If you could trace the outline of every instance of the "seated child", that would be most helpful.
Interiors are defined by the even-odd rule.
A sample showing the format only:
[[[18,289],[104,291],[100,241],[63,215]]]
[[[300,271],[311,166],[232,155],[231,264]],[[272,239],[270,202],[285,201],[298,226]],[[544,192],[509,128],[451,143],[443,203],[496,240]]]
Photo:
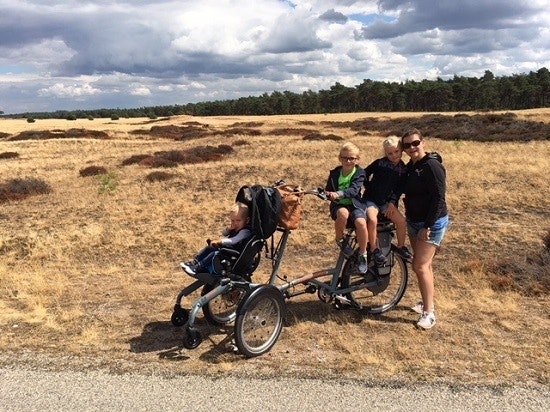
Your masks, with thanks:
[[[341,165],[331,170],[327,182],[325,189],[328,199],[331,201],[329,209],[331,218],[335,221],[335,239],[338,246],[344,249],[344,253],[350,255],[354,252],[348,248],[344,248],[343,241],[348,219],[354,223],[359,251],[359,260],[358,269],[361,273],[365,273],[368,269],[366,248],[367,242],[367,229],[365,212],[360,203],[361,190],[365,176],[364,171],[358,164],[360,154],[359,149],[355,144],[348,142],[340,148],[339,158]]]
[[[224,238],[211,242],[196,255],[193,261],[180,263],[180,265],[187,274],[194,276],[196,273],[207,272],[215,275],[212,263],[215,256],[219,253],[218,249],[222,247],[241,251],[252,234],[251,230],[247,227],[249,223],[249,211],[247,205],[237,202],[230,208],[229,213],[230,225],[221,232]]]
[[[405,170],[406,166],[402,160],[402,152],[400,139],[396,136],[390,136],[383,141],[384,157],[374,161],[364,169],[366,177],[364,182],[365,190],[363,194],[362,201],[366,209],[369,242],[376,264],[384,264],[387,258],[376,248],[378,216],[379,212],[396,224],[396,228],[398,253],[407,261],[412,260],[412,255],[405,245],[406,233],[406,219],[398,209],[397,204],[401,195],[403,179],[406,175]]]

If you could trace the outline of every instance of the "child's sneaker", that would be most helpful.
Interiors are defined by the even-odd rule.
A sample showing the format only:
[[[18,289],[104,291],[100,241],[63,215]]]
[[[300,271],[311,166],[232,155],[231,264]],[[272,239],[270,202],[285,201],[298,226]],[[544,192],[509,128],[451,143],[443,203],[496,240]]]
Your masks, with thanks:
[[[347,242],[345,242],[344,238],[341,239],[336,241],[336,243],[340,250],[342,250],[345,256],[348,257],[352,255],[353,255],[354,251],[353,248],[351,248]]]
[[[180,265],[185,272],[189,275],[194,276],[197,272],[199,268],[200,267],[196,261],[191,261],[187,262],[181,262]]]
[[[396,249],[397,254],[403,258],[406,261],[410,263],[412,260],[413,256],[409,250],[406,246],[402,246],[397,248]]]
[[[415,306],[411,307],[411,310],[421,315],[423,314],[423,302],[421,301],[419,301]]]
[[[387,262],[387,260],[383,253],[381,252],[379,248],[376,248],[372,253],[373,258],[376,265],[381,266],[385,265]]]
[[[357,270],[362,274],[364,274],[367,272],[368,268],[368,257],[367,253],[366,253],[359,255]]]
[[[420,318],[417,323],[417,326],[423,329],[429,329],[433,327],[435,325],[436,321],[435,314],[432,312],[423,312]]]

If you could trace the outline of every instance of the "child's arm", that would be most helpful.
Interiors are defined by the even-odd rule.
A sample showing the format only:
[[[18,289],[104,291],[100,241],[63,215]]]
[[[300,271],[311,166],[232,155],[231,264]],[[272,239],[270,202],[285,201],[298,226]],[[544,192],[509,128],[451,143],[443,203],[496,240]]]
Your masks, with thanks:
[[[245,228],[241,230],[233,237],[228,237],[224,238],[217,242],[215,242],[217,246],[222,247],[230,247],[230,248],[251,236],[252,232],[248,229]]]

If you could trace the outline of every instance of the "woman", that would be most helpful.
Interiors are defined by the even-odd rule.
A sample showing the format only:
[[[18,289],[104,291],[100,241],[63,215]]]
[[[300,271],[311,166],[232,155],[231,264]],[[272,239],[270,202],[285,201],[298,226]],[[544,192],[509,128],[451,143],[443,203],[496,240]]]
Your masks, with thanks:
[[[441,161],[441,157],[436,153],[429,153],[425,151],[425,142],[421,133],[416,129],[411,129],[404,134],[401,139],[402,147],[410,158],[407,168],[404,192],[405,196],[404,200],[409,238],[413,253],[412,267],[417,276],[422,300],[412,309],[421,315],[417,323],[418,328],[429,329],[435,325],[436,320],[434,312],[434,277],[432,264],[433,259],[441,244],[449,221],[445,198],[446,184],[446,173]]]

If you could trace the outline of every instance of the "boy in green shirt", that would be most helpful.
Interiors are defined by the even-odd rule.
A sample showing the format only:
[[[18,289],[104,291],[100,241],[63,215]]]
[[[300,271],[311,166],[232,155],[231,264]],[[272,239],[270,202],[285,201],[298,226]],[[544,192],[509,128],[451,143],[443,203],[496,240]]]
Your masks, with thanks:
[[[344,248],[344,252],[349,255],[353,254],[353,250],[345,249],[343,243],[343,239],[348,221],[353,222],[355,229],[359,251],[359,261],[358,270],[362,273],[366,273],[368,268],[366,246],[367,248],[368,235],[365,211],[361,206],[361,191],[365,176],[364,169],[358,166],[360,152],[358,147],[351,142],[347,142],[340,148],[339,159],[341,165],[331,170],[327,182],[325,189],[327,196],[331,201],[329,209],[331,218],[335,223],[335,238],[336,242],[340,248]]]

